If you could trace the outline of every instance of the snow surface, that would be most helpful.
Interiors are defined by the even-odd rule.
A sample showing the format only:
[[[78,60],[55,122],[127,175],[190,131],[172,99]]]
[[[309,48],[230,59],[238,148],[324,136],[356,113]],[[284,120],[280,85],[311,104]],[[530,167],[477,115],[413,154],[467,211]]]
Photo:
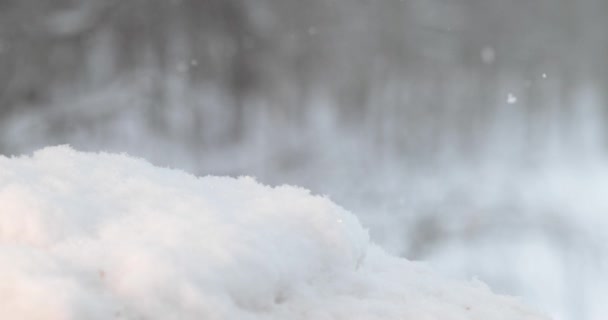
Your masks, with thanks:
[[[368,235],[354,216],[325,197],[311,195],[307,190],[289,186],[270,187],[259,184],[253,178],[206,177],[198,178],[180,171],[155,167],[144,161],[124,155],[84,153],[63,146],[41,149],[30,157],[0,158],[0,319],[102,319],[377,319],[446,320],[547,319],[522,305],[517,299],[493,294],[481,282],[462,283],[441,278],[426,269],[423,265],[392,256],[369,242]]]

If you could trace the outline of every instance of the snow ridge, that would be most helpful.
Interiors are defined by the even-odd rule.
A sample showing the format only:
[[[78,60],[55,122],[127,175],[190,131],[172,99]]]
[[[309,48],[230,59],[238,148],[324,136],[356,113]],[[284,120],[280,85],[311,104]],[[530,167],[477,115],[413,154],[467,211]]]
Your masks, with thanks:
[[[369,241],[368,235],[354,216],[325,197],[312,195],[305,189],[290,186],[268,187],[249,177],[195,177],[181,171],[155,167],[145,161],[124,155],[78,152],[66,146],[46,148],[27,156],[9,158],[0,156],[0,318],[29,320],[112,319],[392,319],[418,320],[431,319],[451,320],[472,319],[486,320],[547,319],[523,306],[517,299],[495,295],[480,282],[464,283],[443,279],[429,272],[423,265],[389,255]]]

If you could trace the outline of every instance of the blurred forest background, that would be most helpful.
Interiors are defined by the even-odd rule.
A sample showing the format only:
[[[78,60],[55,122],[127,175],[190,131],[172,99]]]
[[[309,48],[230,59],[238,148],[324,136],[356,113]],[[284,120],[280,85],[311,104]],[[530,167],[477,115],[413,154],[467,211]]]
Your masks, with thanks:
[[[68,143],[81,150],[103,150],[124,152],[147,158],[155,164],[183,169],[198,174],[252,175],[269,184],[294,183],[330,197],[358,215],[374,239],[392,253],[426,261],[444,273],[463,278],[478,277],[498,292],[517,295],[557,319],[581,320],[606,318],[608,294],[608,166],[606,161],[608,69],[608,0],[67,0],[0,0],[0,154],[26,153],[43,146]]]

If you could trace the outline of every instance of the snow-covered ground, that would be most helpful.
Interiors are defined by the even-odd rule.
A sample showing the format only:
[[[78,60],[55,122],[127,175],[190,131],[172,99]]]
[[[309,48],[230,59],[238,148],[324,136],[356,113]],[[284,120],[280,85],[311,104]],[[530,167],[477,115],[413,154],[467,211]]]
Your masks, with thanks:
[[[155,167],[143,160],[115,154],[78,152],[64,146],[43,149],[30,156],[0,158],[0,318],[29,320],[98,319],[452,319],[506,320],[545,318],[525,307],[516,299],[493,294],[479,281],[464,283],[445,279],[431,272],[423,265],[390,255],[370,242],[367,232],[353,215],[325,197],[312,195],[305,189],[289,186],[268,187],[250,178],[196,177],[180,171]]]
[[[608,202],[602,193],[608,186],[608,168],[604,154],[600,103],[589,93],[580,95],[571,115],[546,114],[542,128],[525,114],[509,105],[482,136],[479,147],[487,151],[482,158],[463,158],[454,153],[460,147],[445,134],[445,149],[437,149],[424,167],[411,161],[417,154],[404,154],[394,147],[403,128],[381,117],[367,127],[345,128],[331,103],[320,97],[302,113],[302,125],[294,125],[263,108],[249,108],[243,142],[222,143],[224,120],[231,117],[219,95],[212,92],[176,94],[172,103],[162,110],[168,126],[161,131],[150,118],[147,92],[134,84],[119,82],[103,91],[46,107],[18,112],[0,120],[0,146],[14,154],[29,153],[42,146],[68,143],[82,150],[124,152],[144,158],[157,165],[175,167],[201,175],[250,175],[267,184],[294,184],[328,196],[355,214],[374,242],[392,254],[426,261],[441,273],[463,279],[477,277],[501,293],[516,295],[557,319],[582,319],[601,320],[608,311],[604,303],[608,279],[605,273],[608,257],[605,232],[608,222],[605,216]],[[197,111],[203,115],[200,136],[188,134],[197,128],[189,122]],[[377,140],[373,134],[380,131],[384,140]]]

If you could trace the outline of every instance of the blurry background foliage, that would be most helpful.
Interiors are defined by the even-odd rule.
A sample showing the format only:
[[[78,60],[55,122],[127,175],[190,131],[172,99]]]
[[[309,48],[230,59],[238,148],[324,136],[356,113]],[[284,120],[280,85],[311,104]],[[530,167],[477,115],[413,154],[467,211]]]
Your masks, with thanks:
[[[196,174],[250,174],[267,183],[295,183],[329,196],[357,214],[374,239],[390,251],[414,259],[424,259],[446,273],[464,277],[478,276],[498,291],[518,295],[559,319],[604,319],[608,294],[606,231],[608,172],[605,160],[608,77],[608,0],[67,0],[0,0],[0,154],[22,154],[46,145],[68,143],[79,149],[126,152],[147,158],[155,164],[180,168]]]

